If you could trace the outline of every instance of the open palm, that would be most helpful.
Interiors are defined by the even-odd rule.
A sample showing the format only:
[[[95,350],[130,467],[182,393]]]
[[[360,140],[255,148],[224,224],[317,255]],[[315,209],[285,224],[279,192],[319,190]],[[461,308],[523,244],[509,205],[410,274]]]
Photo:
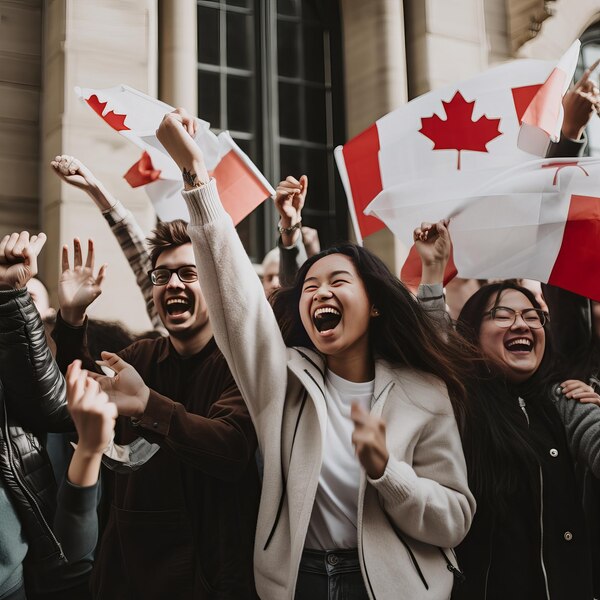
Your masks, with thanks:
[[[101,287],[107,265],[102,265],[96,277],[94,274],[94,248],[92,239],[88,243],[88,253],[85,265],[83,264],[80,240],[74,239],[74,259],[72,269],[69,264],[68,247],[64,245],[62,251],[62,272],[59,280],[58,293],[60,306],[63,313],[74,312],[84,313],[86,309],[101,293]]]

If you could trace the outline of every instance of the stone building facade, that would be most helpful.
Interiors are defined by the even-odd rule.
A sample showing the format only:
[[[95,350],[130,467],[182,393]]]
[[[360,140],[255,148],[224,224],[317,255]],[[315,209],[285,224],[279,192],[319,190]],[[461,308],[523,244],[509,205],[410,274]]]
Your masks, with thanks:
[[[95,239],[99,261],[110,264],[103,294],[93,307],[94,316],[122,319],[136,331],[148,327],[144,305],[130,270],[95,206],[81,193],[58,181],[47,165],[59,152],[75,155],[90,167],[136,216],[145,232],[150,230],[156,217],[143,190],[129,188],[121,176],[139,157],[136,149],[108,128],[74,96],[74,86],[102,88],[123,82],[172,104],[195,108],[217,129],[226,126],[274,184],[297,166],[311,177],[307,222],[321,229],[326,242],[344,237],[348,230],[345,202],[330,155],[333,146],[358,133],[381,116],[418,95],[516,57],[556,58],[578,37],[587,35],[590,57],[597,51],[595,28],[600,21],[600,0],[15,0],[0,1],[0,235],[13,230],[44,230],[50,239],[44,251],[41,274],[55,298],[60,247],[76,236]],[[266,206],[241,227],[240,234],[255,260],[274,243],[274,212]],[[404,253],[388,232],[379,232],[366,242],[396,270]]]

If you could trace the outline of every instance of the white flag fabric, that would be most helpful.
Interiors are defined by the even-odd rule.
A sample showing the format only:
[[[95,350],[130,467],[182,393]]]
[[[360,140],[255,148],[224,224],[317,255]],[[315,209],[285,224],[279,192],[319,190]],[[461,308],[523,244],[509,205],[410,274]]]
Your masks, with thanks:
[[[410,181],[449,175],[453,173],[474,173],[484,169],[508,167],[522,163],[545,154],[549,141],[558,139],[562,122],[562,97],[571,81],[576,64],[580,45],[577,40],[558,63],[526,59],[518,60],[493,68],[470,79],[423,95],[379,119],[376,123],[335,151],[336,162],[344,185],[355,230],[359,240],[382,228],[383,224],[375,218],[363,214],[364,209],[381,191]]]
[[[422,221],[435,222],[441,219],[450,219],[449,231],[452,238],[454,264],[461,278],[527,278],[549,283],[600,302],[600,158],[535,160],[509,169],[482,170],[465,177],[458,173],[441,178],[417,181],[383,190],[367,209],[367,214],[374,214],[386,224],[400,240],[409,247],[413,244],[413,231]]]
[[[112,128],[144,151],[142,158],[127,171],[125,178],[132,187],[144,186],[159,217],[166,222],[178,218],[189,219],[189,214],[180,193],[183,188],[181,173],[156,136],[156,131],[166,113],[173,111],[173,107],[128,86],[122,84],[110,89],[75,88],[77,95],[84,101]],[[237,145],[227,131],[216,135],[211,131],[209,122],[197,119],[198,129],[195,140],[202,151],[207,169],[215,179],[224,206],[236,225],[275,191],[249,158]]]

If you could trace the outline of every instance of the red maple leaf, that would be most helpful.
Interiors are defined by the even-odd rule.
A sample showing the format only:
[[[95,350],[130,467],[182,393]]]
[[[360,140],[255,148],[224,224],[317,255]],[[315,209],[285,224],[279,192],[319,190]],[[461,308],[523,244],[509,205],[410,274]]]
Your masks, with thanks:
[[[467,102],[458,90],[449,102],[443,101],[442,102],[448,120],[442,120],[435,112],[431,117],[421,118],[422,128],[418,131],[434,142],[434,150],[456,149],[458,153],[457,167],[460,171],[460,151],[465,150],[488,152],[486,144],[503,133],[498,130],[500,118],[490,119],[483,115],[476,121],[471,120],[475,101]]]
[[[118,114],[111,110],[107,114],[103,114],[104,109],[106,108],[107,102],[100,102],[96,95],[93,95],[86,99],[86,101],[91,108],[110,126],[117,131],[127,130],[131,129],[124,124],[126,115]]]

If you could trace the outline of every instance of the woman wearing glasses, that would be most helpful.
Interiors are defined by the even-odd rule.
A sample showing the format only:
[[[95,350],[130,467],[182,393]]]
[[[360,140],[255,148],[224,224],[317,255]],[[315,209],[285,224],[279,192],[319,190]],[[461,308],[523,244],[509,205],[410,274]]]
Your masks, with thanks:
[[[466,302],[458,318],[457,331],[482,353],[477,363],[478,377],[468,383],[472,407],[466,419],[463,442],[469,475],[469,484],[479,505],[471,530],[456,552],[467,581],[455,587],[453,599],[592,599],[590,552],[573,462],[584,462],[600,477],[600,408],[563,396],[554,375],[552,345],[548,330],[548,317],[530,291],[516,284],[506,282],[485,285]],[[450,238],[444,222],[424,225],[415,231],[415,240],[423,262],[424,282],[441,281],[450,247]]]

